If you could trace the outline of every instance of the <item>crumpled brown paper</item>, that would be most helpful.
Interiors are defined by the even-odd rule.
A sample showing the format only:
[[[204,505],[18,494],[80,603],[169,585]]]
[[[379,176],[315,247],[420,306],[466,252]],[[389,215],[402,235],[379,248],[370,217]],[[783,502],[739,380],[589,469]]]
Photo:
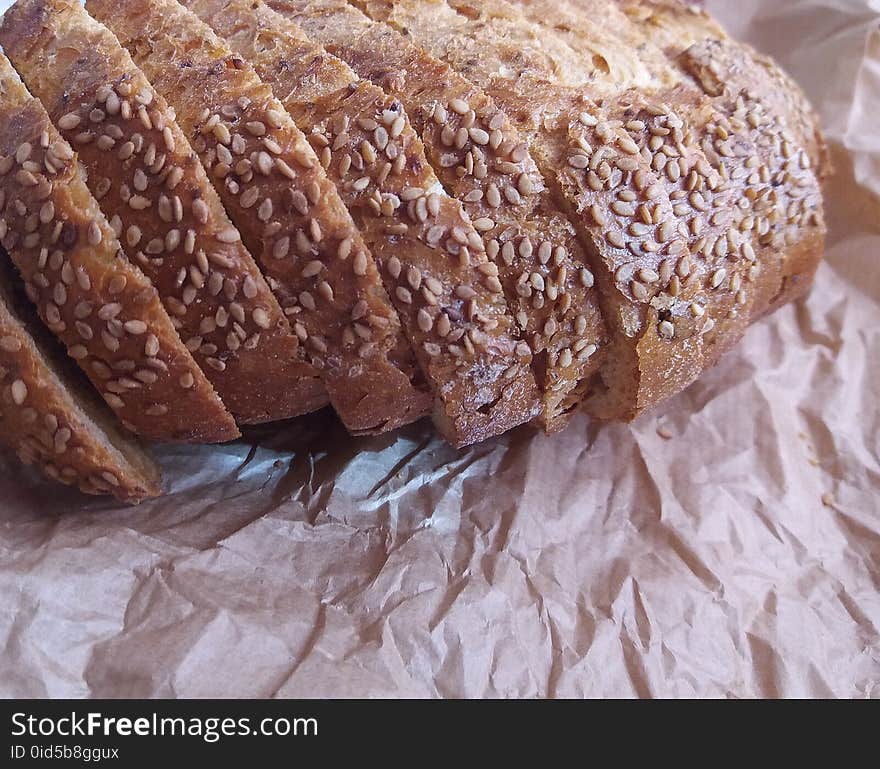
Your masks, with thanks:
[[[828,197],[831,234],[827,259],[811,297],[752,328],[743,344],[683,395],[631,426],[605,425],[578,418],[564,434],[548,439],[527,428],[460,453],[443,445],[426,423],[385,438],[354,440],[326,413],[250,433],[247,441],[223,448],[162,450],[169,496],[133,510],[77,496],[0,457],[0,639],[0,695],[5,697],[298,696],[801,696],[880,697],[880,201],[880,134],[880,4],[875,0],[715,0],[707,4],[737,35],[772,53],[804,83],[828,126],[839,172]]]

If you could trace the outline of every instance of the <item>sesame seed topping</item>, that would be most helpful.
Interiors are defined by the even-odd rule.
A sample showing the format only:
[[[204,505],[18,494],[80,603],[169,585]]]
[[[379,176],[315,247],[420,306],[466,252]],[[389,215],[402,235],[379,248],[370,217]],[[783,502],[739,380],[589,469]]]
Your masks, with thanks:
[[[90,223],[88,230],[88,241],[91,246],[99,246],[103,240],[103,234],[99,225],[94,221]]]
[[[470,111],[470,107],[468,103],[464,100],[459,98],[455,98],[451,100],[449,105],[452,110],[456,113],[460,115],[465,115]]]
[[[712,288],[716,289],[721,286],[727,276],[727,272],[725,268],[720,268],[714,272],[711,277],[710,282]]]
[[[219,231],[216,235],[216,240],[221,243],[227,244],[231,244],[239,242],[241,238],[240,233],[235,227],[229,227]]]
[[[315,277],[317,275],[321,273],[324,268],[323,263],[319,260],[312,260],[306,265],[302,271],[302,277],[307,278]]]
[[[271,325],[271,321],[269,315],[265,309],[257,307],[259,308],[254,309],[252,313],[252,317],[255,324],[262,329],[268,329]]]
[[[23,405],[27,399],[28,395],[28,388],[24,381],[17,379],[11,384],[11,393],[13,401],[17,406]]]
[[[68,113],[60,118],[58,122],[59,129],[66,131],[75,129],[80,125],[81,119],[79,115],[75,113]]]

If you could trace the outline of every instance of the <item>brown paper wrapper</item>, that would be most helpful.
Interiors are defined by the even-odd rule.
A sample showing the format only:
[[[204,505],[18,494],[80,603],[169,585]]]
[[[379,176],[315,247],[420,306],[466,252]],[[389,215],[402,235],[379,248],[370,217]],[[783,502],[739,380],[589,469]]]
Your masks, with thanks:
[[[706,4],[737,36],[776,56],[807,88],[828,129],[839,174],[829,187],[830,248],[810,298],[754,326],[740,346],[686,392],[632,425],[605,425],[579,417],[565,433],[548,439],[528,427],[466,451],[453,451],[424,423],[384,438],[353,439],[326,413],[249,433],[243,442],[220,448],[164,448],[160,452],[169,495],[139,508],[124,508],[56,487],[0,455],[0,696],[9,697],[513,697],[697,696],[704,697],[880,697],[880,201],[880,36],[876,0],[714,0]]]

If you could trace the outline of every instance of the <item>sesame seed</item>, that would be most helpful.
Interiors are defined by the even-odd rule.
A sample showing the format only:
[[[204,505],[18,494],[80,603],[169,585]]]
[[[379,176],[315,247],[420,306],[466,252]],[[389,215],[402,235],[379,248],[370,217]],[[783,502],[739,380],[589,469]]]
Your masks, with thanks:
[[[455,98],[451,100],[449,106],[451,110],[460,115],[466,115],[470,110],[470,106],[466,101],[460,98]]]
[[[633,280],[630,286],[631,292],[635,299],[643,302],[648,300],[649,296],[648,290],[643,283]]]
[[[292,180],[296,178],[296,172],[281,158],[275,158],[274,162],[280,173],[287,179]]]
[[[269,176],[271,172],[274,163],[271,157],[267,152],[262,151],[257,155],[256,162],[257,169],[263,176]]]
[[[423,308],[419,310],[417,317],[417,322],[419,327],[422,332],[426,333],[430,332],[433,326],[433,320],[429,313]]]
[[[11,384],[11,394],[15,405],[20,406],[24,404],[28,396],[28,388],[24,381],[17,379]]]
[[[231,132],[227,126],[219,121],[219,117],[216,115],[218,122],[213,127],[212,132],[218,142],[224,145],[229,145],[232,140]]]
[[[354,256],[352,263],[355,275],[367,275],[367,257],[366,253],[362,251],[358,251]],[[391,260],[389,260],[388,267],[388,271],[391,272]],[[400,273],[398,269],[398,276]],[[392,257],[393,260],[396,257]]]
[[[393,256],[388,259],[387,266],[388,271],[391,276],[395,279],[399,278],[402,268],[402,266],[400,261],[397,257]]]
[[[257,307],[252,313],[252,317],[255,324],[262,329],[268,329],[271,325],[271,321],[269,315],[265,309]]]
[[[618,141],[618,147],[626,153],[630,155],[635,155],[639,153],[639,148],[637,144],[629,138],[621,137]]]
[[[674,337],[675,333],[675,328],[673,324],[667,320],[663,320],[659,325],[658,329],[661,336],[665,338],[670,339]]]
[[[717,289],[724,281],[727,275],[727,271],[723,268],[720,268],[714,272],[711,277],[710,282],[712,288]]]
[[[273,249],[273,257],[276,259],[282,259],[286,257],[290,250],[291,240],[289,236],[284,236],[275,242]]]
[[[614,201],[611,205],[611,210],[617,215],[623,217],[633,217],[636,212],[635,206],[631,204],[620,201]]]
[[[259,198],[260,192],[259,188],[255,187],[249,187],[242,195],[240,199],[240,205],[246,209],[251,207],[256,203]]]
[[[103,234],[99,225],[94,221],[90,223],[88,230],[88,242],[93,246],[99,246],[103,240]]]
[[[319,260],[311,260],[302,271],[302,278],[309,278],[317,276],[324,268],[323,263]]]
[[[276,155],[280,155],[283,151],[281,147],[275,140],[268,136],[263,138],[262,143],[271,154]]]
[[[218,232],[215,237],[218,242],[226,244],[230,244],[239,242],[241,238],[240,233],[235,227],[228,227]]]
[[[614,247],[619,248],[624,248],[626,244],[623,237],[619,231],[615,230],[610,230],[606,235],[606,239],[609,244]]]
[[[273,212],[273,205],[270,198],[265,198],[258,209],[258,219],[263,222],[267,222],[271,219]]]
[[[483,146],[489,143],[489,134],[483,129],[471,127],[468,132],[469,138],[477,145]]]
[[[81,119],[79,115],[75,113],[68,113],[60,118],[58,122],[59,128],[64,131],[72,130],[78,127],[81,123]]]
[[[285,113],[279,110],[271,109],[266,110],[266,117],[267,121],[273,128],[277,129],[281,128],[284,123],[284,119]]]
[[[202,224],[207,224],[209,217],[209,207],[202,198],[196,198],[192,204],[193,213],[196,219]]]

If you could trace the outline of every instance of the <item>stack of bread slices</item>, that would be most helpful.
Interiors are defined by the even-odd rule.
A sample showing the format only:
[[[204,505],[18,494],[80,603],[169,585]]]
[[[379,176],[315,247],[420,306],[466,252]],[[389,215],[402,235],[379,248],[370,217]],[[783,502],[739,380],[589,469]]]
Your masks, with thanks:
[[[430,415],[441,435],[455,446],[471,445],[533,420],[548,432],[562,429],[578,409],[601,419],[628,420],[685,387],[740,339],[749,323],[807,292],[822,254],[825,233],[820,186],[829,164],[816,121],[800,90],[770,61],[729,38],[705,13],[674,0],[86,0],[18,0],[0,25],[0,438],[25,461],[82,490],[137,501],[160,493],[160,475],[139,441],[207,443],[235,440],[241,426],[286,419],[331,405],[353,435],[385,433]]]

